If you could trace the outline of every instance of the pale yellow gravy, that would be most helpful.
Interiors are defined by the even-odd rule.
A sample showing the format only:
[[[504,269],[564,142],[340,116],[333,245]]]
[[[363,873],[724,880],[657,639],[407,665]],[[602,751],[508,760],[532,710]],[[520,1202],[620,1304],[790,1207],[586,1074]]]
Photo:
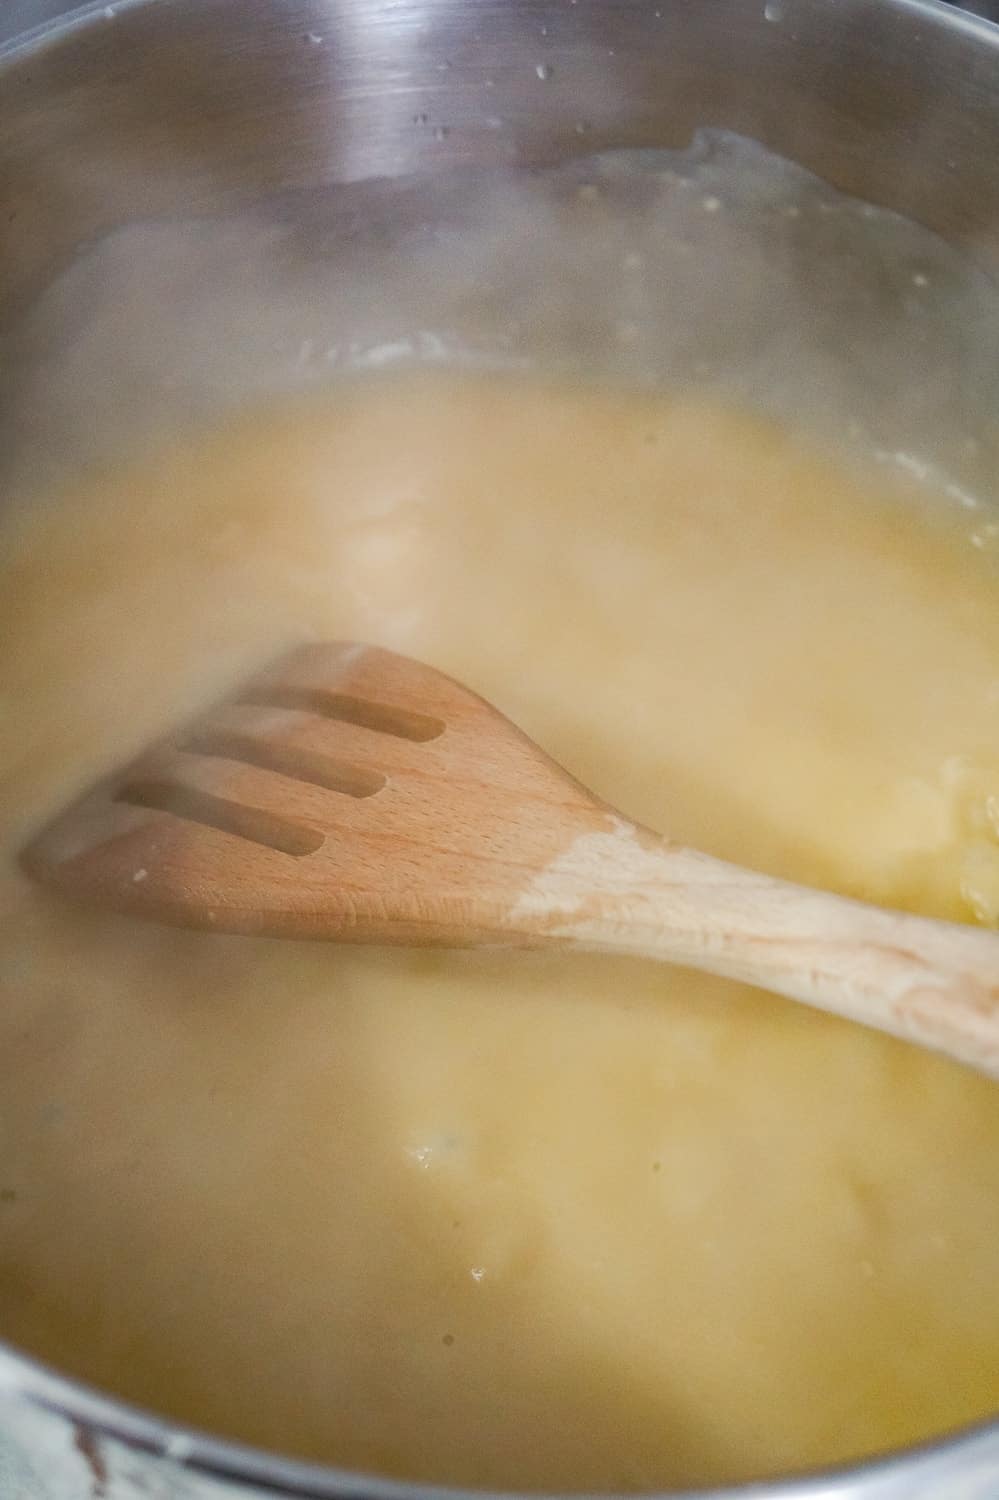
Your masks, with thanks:
[[[848,1458],[951,1428],[999,1405],[999,1089],[955,1066],[760,993],[640,962],[507,954],[386,953],[184,934],[71,909],[16,872],[17,846],[61,801],[292,640],[349,636],[404,650],[455,674],[498,703],[570,769],[634,817],[731,859],[842,891],[963,920],[999,921],[999,592],[994,566],[961,525],[936,525],[874,473],[858,479],[767,425],[704,404],[444,375],[387,378],[239,424],[6,520],[0,593],[0,818],[0,1331],[18,1344],[137,1401],[260,1445],[398,1475],[493,1486],[610,1489],[729,1480]]]

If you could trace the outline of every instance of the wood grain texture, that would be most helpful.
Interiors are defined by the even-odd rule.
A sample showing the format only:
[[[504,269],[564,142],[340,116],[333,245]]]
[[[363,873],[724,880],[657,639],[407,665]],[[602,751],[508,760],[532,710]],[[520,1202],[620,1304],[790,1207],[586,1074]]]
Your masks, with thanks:
[[[586,790],[485,700],[433,669],[375,647],[341,644],[304,647],[246,686],[236,699],[154,749],[62,814],[23,854],[29,872],[77,899],[160,921],[227,932],[413,945],[556,945],[628,952],[729,976],[898,1035],[999,1077],[999,934],[888,911],[773,879],[677,846],[626,819]]]

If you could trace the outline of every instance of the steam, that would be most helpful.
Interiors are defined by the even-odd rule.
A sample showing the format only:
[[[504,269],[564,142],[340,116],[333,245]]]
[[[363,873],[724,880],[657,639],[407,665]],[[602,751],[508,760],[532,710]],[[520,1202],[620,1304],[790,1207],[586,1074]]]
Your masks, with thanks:
[[[986,274],[932,233],[896,215],[842,196],[807,172],[738,136],[709,130],[686,151],[615,151],[546,171],[494,171],[357,184],[278,198],[251,215],[127,226],[85,250],[14,330],[7,358],[20,375],[0,428],[4,482],[17,491],[45,489],[80,468],[110,460],[122,447],[210,421],[235,406],[375,367],[458,362],[638,384],[694,386],[736,398],[945,488],[967,507],[978,506],[999,470],[999,427],[993,401],[994,350],[999,344],[999,291]]]

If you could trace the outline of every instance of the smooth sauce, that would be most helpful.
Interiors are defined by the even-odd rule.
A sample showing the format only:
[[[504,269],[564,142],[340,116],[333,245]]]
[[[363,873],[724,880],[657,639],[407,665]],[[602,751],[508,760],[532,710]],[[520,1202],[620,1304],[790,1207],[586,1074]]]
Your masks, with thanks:
[[[254,416],[207,441],[161,455],[7,522],[1,599],[0,832],[0,1334],[134,1400],[263,1446],[408,1477],[516,1488],[625,1489],[731,1480],[853,1457],[950,1428],[999,1406],[999,1090],[974,1075],[883,1038],[737,986],[637,962],[527,955],[387,953],[183,934],[70,909],[16,872],[16,847],[66,797],[293,640],[350,636],[405,650],[455,674],[492,699],[580,777],[636,818],[726,857],[821,885],[962,920],[999,921],[999,607],[994,566],[965,533],[923,519],[875,474],[858,479],[767,425],[705,405],[488,379],[413,376],[373,381],[311,404]]]

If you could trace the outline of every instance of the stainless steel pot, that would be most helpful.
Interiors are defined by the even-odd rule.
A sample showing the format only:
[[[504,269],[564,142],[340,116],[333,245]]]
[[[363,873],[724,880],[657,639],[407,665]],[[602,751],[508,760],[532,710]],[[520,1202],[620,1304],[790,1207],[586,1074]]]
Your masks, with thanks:
[[[227,212],[282,191],[460,165],[549,163],[580,153],[613,146],[684,145],[699,125],[722,126],[754,137],[855,195],[897,209],[967,246],[985,266],[999,267],[999,28],[929,0],[495,0],[120,0],[75,7],[64,0],[6,0],[0,12],[0,349],[0,403],[18,396],[17,331],[34,299],[82,243],[136,218],[176,219]],[[0,1344],[0,1500],[248,1500],[251,1496],[355,1497],[359,1500],[419,1500],[431,1490],[297,1463],[175,1427],[89,1390]],[[779,1500],[995,1500],[999,1493],[998,1422],[927,1447],[847,1470],[723,1492]]]

